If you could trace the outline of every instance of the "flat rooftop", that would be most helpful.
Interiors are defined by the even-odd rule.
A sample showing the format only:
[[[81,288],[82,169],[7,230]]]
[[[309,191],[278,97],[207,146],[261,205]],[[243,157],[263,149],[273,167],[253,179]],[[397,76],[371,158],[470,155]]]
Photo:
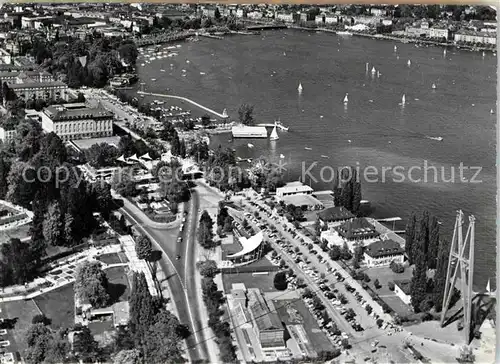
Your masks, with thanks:
[[[323,205],[321,201],[310,195],[302,194],[304,195],[300,194],[298,195],[294,195],[284,196],[279,199],[283,200],[286,204],[292,204],[296,206],[314,206]]]
[[[82,151],[90,148],[92,145],[97,144],[106,143],[115,147],[118,148],[120,137],[116,136],[112,136],[110,137],[93,138],[83,139],[74,140],[71,142],[78,150]]]

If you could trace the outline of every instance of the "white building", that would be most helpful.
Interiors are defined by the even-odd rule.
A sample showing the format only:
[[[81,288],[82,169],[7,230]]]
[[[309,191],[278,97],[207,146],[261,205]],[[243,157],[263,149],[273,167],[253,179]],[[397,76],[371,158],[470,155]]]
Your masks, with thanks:
[[[365,248],[364,255],[364,259],[368,267],[374,267],[389,266],[393,261],[402,264],[404,260],[404,251],[398,243],[394,241],[389,239],[390,240],[383,240],[377,241],[369,245]]]
[[[294,18],[293,13],[276,13],[275,15],[275,19],[278,20],[280,20],[284,22],[292,23],[294,22]]]
[[[450,33],[449,29],[445,28],[433,27],[429,29],[429,34],[430,38],[434,38],[439,39],[443,38],[448,39],[450,35]]]
[[[494,33],[486,33],[470,31],[465,31],[463,30],[454,34],[454,42],[474,43],[481,44],[491,44],[495,45],[497,41],[496,34]]]
[[[4,200],[0,200],[0,231],[10,230],[28,224],[32,221],[33,217],[33,212]]]
[[[3,143],[11,143],[14,141],[17,134],[17,130],[15,129],[6,130],[4,127],[0,127],[0,141],[1,139]]]
[[[292,182],[288,183],[284,186],[276,189],[276,196],[279,197],[289,196],[293,195],[308,194],[308,195],[312,194],[314,190],[309,186],[305,185],[298,181],[296,182]]]
[[[40,115],[42,119],[42,128],[47,132],[54,132],[64,141],[68,141],[75,139],[95,138],[112,136],[113,132],[113,114],[105,109],[100,104],[95,108],[91,108],[82,103],[73,104],[55,105],[46,108]]]
[[[396,280],[395,282],[394,280],[395,287],[394,291],[397,296],[406,304],[409,305],[411,304],[410,285],[410,280]]]
[[[12,62],[12,58],[10,53],[6,50],[2,48],[0,48],[0,58],[2,63],[5,64],[11,64]]]

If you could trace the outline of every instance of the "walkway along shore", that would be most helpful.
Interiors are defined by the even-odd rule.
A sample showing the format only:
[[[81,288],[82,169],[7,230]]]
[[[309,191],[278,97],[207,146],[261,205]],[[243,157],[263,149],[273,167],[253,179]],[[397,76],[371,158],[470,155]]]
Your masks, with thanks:
[[[222,114],[215,111],[196,102],[187,98],[179,96],[163,94],[145,92],[141,91],[139,91],[136,93],[143,95],[155,96],[159,97],[172,98],[182,100],[190,103],[195,106],[216,116],[222,119],[227,119],[227,117]]]

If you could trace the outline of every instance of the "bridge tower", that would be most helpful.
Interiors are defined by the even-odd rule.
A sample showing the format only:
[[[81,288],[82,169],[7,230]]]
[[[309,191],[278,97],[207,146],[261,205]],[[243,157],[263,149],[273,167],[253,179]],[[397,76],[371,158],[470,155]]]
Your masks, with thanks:
[[[475,232],[475,219],[473,215],[469,216],[469,224],[464,240],[462,231],[463,221],[463,213],[460,209],[457,213],[449,257],[445,287],[441,317],[441,327],[443,327],[450,302],[456,282],[458,272],[460,272],[460,290],[463,303],[464,325],[463,331],[465,344],[469,345],[471,338],[472,304],[473,293],[472,289],[474,269],[474,254]]]

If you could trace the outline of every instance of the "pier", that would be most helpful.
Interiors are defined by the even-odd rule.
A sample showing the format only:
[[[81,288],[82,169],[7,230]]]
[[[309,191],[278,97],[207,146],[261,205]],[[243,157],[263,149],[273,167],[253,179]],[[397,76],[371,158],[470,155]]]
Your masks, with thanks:
[[[276,125],[280,130],[287,131],[289,130],[289,128],[285,126],[278,122],[276,124],[274,123],[264,123],[256,124],[256,126],[263,126],[267,128],[272,128]]]
[[[187,32],[169,33],[164,33],[153,36],[149,36],[142,38],[133,40],[139,48],[140,47],[160,44],[163,43],[167,43],[175,41],[184,40],[195,35],[194,31],[185,31]]]
[[[284,29],[289,28],[285,25],[277,24],[263,24],[259,25],[249,26],[248,25],[247,30],[251,31],[254,30],[267,30],[280,29]]]
[[[215,39],[223,40],[224,38],[220,36],[212,35],[214,34],[204,33],[196,33],[197,36],[199,36]]]
[[[194,101],[184,97],[173,95],[162,94],[145,92],[141,91],[136,92],[142,95],[146,95],[160,97],[176,99],[180,100],[185,101],[195,106],[216,116],[222,119],[226,119],[229,117],[228,116],[217,112]]]

